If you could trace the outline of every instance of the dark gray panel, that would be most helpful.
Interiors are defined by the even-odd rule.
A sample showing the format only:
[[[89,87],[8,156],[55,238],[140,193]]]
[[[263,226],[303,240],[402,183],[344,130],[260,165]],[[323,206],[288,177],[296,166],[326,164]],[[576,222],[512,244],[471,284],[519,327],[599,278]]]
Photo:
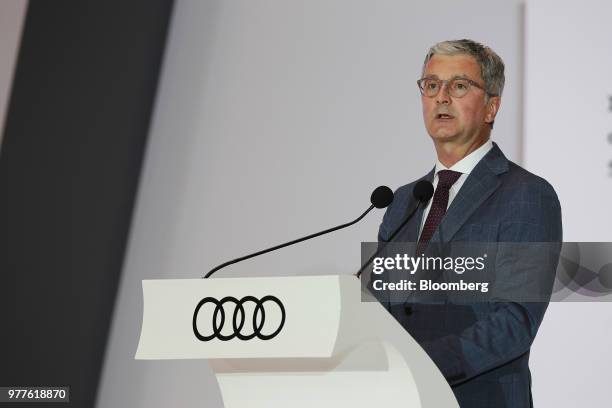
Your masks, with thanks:
[[[56,1],[32,0],[28,8],[7,117],[0,160],[0,251],[2,330],[0,385],[59,385],[71,387],[71,406],[93,407],[115,299],[158,79],[173,0],[133,1]]]

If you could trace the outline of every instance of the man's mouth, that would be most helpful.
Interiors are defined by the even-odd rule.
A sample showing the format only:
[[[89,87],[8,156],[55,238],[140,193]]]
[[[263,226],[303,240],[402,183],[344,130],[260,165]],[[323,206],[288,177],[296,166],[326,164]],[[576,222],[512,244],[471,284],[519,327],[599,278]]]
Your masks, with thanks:
[[[455,117],[449,114],[444,113],[440,113],[435,116],[436,119],[452,119]]]

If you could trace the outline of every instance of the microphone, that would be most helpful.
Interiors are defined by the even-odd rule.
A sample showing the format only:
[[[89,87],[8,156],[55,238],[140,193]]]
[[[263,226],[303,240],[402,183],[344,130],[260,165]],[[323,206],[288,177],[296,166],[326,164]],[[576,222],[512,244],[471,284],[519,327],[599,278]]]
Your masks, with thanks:
[[[379,186],[372,192],[371,197],[371,204],[375,207],[380,209],[385,208],[390,205],[394,198],[394,193],[389,187],[385,186]],[[372,208],[370,207],[368,211]]]
[[[384,242],[370,258],[366,261],[355,275],[358,279],[365,269],[381,251],[385,249],[386,247],[403,228],[416,212],[420,205],[428,202],[434,194],[433,184],[426,180],[420,180],[415,185],[413,189],[413,196],[417,201],[417,205],[413,208],[405,219],[394,231],[390,236],[388,240]]]
[[[426,180],[421,180],[417,182],[413,190],[413,196],[420,202],[427,202],[433,196],[434,192],[433,184]]]
[[[363,213],[359,217],[352,221],[347,223],[296,239],[286,243],[277,245],[273,247],[256,252],[221,264],[210,270],[203,278],[209,278],[214,272],[232,264],[285,247],[310,239],[353,225],[366,216],[374,207],[379,208],[385,208],[393,201],[394,195],[393,191],[388,186],[378,186],[372,193],[370,198],[371,206]]]

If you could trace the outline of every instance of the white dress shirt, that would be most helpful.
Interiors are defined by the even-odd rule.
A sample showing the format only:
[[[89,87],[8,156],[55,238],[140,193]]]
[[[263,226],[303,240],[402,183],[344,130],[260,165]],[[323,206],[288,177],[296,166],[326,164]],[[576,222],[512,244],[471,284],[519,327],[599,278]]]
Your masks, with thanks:
[[[434,192],[437,187],[439,177],[438,172],[442,170],[450,170],[462,173],[456,182],[449,188],[449,198],[447,208],[448,209],[463,184],[471,172],[485,155],[493,148],[493,142],[489,139],[485,143],[449,168],[446,167],[438,160],[435,166],[435,173],[433,182]],[[419,230],[419,238],[422,231],[432,204],[433,198],[429,200],[428,204],[423,213]]]

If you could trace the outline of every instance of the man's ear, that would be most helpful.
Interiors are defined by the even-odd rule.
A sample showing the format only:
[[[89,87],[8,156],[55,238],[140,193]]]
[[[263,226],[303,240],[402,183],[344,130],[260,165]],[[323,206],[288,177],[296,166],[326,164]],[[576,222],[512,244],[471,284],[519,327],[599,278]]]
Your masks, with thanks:
[[[497,96],[492,96],[488,98],[486,110],[487,112],[485,118],[485,123],[492,124],[493,124],[501,103],[501,97]]]

